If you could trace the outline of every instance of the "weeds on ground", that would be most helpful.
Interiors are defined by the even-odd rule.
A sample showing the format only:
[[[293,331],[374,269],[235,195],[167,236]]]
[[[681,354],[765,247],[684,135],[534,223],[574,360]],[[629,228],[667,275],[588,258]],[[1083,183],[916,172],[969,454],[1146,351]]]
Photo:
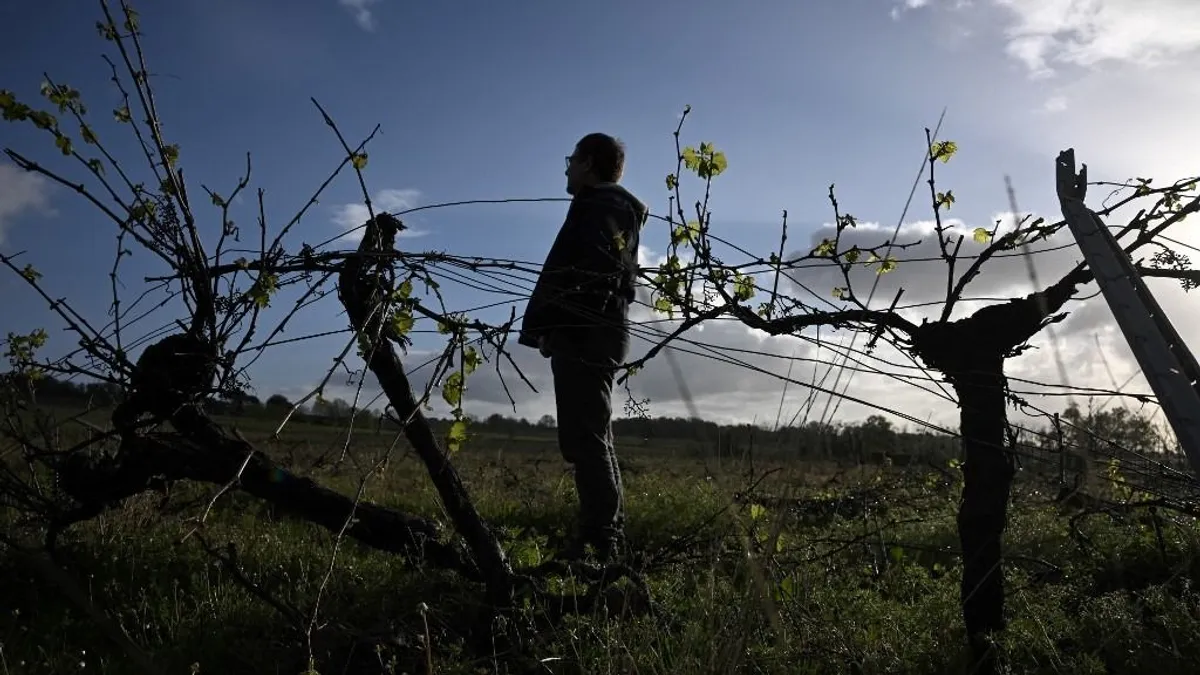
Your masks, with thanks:
[[[961,673],[965,657],[960,625],[954,473],[855,469],[831,482],[835,469],[811,464],[733,467],[715,475],[699,460],[669,460],[648,449],[625,455],[630,544],[650,567],[648,581],[658,613],[635,618],[609,602],[607,615],[567,617],[556,623],[536,622],[542,608],[525,607],[531,637],[521,648],[548,673]],[[164,673],[514,672],[512,655],[489,649],[477,589],[453,575],[416,568],[384,553],[344,543],[323,596],[310,664],[282,612],[311,607],[328,566],[334,536],[234,492],[218,501],[203,532],[203,542],[237,565],[218,563],[194,537],[180,543],[198,502],[211,497],[208,486],[174,485],[168,497],[146,495],[71,531],[61,546],[66,565],[96,607],[103,608]],[[1028,485],[1017,496],[1007,536],[1011,624],[1000,645],[1009,669],[1022,673],[1185,673],[1200,661],[1200,595],[1192,584],[1200,567],[1200,529],[1193,520],[1162,513],[1069,514]],[[79,607],[12,561],[0,564],[0,673],[136,673]],[[539,451],[465,453],[461,460],[483,516],[499,528],[515,566],[535,565],[545,559],[574,519],[572,480],[556,457]],[[366,499],[437,516],[436,496],[415,460],[391,462]],[[351,477],[324,468],[318,478],[332,486],[351,489]],[[248,581],[277,603],[277,607],[247,591]]]

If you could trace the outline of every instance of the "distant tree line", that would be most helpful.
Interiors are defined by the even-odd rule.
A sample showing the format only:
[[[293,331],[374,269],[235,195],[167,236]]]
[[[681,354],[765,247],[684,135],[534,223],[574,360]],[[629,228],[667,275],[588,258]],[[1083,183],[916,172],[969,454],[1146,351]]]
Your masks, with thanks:
[[[42,375],[35,381],[19,388],[31,391],[40,405],[86,406],[100,408],[116,405],[122,398],[122,390],[118,385],[105,382],[75,382]],[[243,391],[222,392],[205,403],[206,410],[215,415],[241,417],[268,416],[273,413],[290,410],[294,404],[282,394],[273,394],[264,401],[257,396]],[[300,421],[321,424],[331,424],[349,418],[353,409],[352,405],[340,398],[330,399],[319,398],[301,407],[294,418]],[[371,420],[380,417],[376,411],[359,409],[355,415],[357,419]]]
[[[669,417],[627,417],[613,420],[614,433],[620,444],[660,448],[668,444],[673,452],[691,456],[764,457],[784,456],[859,464],[887,464],[939,463],[958,457],[960,447],[954,436],[923,430],[900,430],[883,416],[873,415],[858,423],[808,423],[775,429],[751,424],[724,425],[697,418]],[[1040,469],[1078,475],[1086,472],[1093,459],[1121,458],[1127,464],[1141,454],[1174,464],[1181,459],[1172,439],[1156,426],[1149,415],[1122,407],[1082,409],[1073,404],[1061,416],[1060,426],[1046,425],[1018,438],[1018,461]],[[43,375],[28,388],[39,405],[107,408],[121,399],[120,386],[102,382],[74,382]],[[318,398],[300,407],[293,416],[294,422],[328,426],[344,425],[353,415],[357,426],[395,428],[398,423],[371,409],[354,410],[350,401]],[[551,414],[533,420],[495,414],[471,420],[472,434],[484,436],[489,440],[551,437],[557,423]],[[294,403],[278,392],[263,400],[247,392],[224,393],[205,404],[215,416],[272,418],[292,409]],[[450,421],[434,418],[433,425],[440,433]]]

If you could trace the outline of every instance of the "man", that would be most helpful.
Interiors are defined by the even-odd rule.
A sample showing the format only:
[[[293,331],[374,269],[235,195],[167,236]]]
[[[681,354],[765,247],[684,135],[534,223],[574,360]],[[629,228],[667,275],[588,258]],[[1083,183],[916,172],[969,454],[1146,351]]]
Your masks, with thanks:
[[[566,159],[566,190],[573,198],[565,220],[547,256],[524,315],[518,343],[537,349],[550,360],[555,390],[559,448],[566,462],[573,464],[580,510],[577,534],[560,556],[569,559],[582,558],[589,543],[602,561],[617,555],[624,538],[623,490],[611,429],[613,383],[616,370],[629,353],[628,308],[634,297],[639,235],[648,213],[646,206],[618,183],[624,169],[624,147],[620,141],[603,133],[585,135]]]

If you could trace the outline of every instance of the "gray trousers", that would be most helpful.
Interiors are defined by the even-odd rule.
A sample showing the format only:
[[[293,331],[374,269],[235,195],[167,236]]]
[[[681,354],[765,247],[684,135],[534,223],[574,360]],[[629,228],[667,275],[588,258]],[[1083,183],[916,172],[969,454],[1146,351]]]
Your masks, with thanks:
[[[628,338],[624,331],[603,330],[578,340],[563,337],[553,341],[550,358],[556,399],[558,442],[563,459],[574,465],[574,476],[579,502],[579,534],[589,542],[599,545],[622,537],[624,528],[623,485],[614,446],[611,421],[613,412],[612,397],[616,368],[624,359],[628,349]]]

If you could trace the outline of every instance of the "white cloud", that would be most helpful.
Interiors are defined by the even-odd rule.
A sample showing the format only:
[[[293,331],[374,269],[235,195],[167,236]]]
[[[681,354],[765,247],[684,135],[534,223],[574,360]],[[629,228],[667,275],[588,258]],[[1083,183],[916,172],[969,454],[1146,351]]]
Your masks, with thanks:
[[[825,393],[810,401],[810,383],[833,389],[842,359],[836,346],[848,344],[850,334],[822,329],[819,335],[826,348],[814,344],[815,331],[806,331],[803,337],[770,337],[732,320],[714,320],[690,331],[675,342],[676,349],[661,353],[630,381],[629,394],[635,399],[650,398],[650,415],[685,416],[695,414],[710,420],[728,422],[789,423],[799,412],[799,421],[820,419],[828,408]],[[1064,381],[1051,357],[1055,347],[1068,368],[1066,382],[1075,387],[1111,388],[1113,378],[1122,383],[1138,369],[1102,297],[1068,303],[1069,319],[1055,327],[1056,346],[1045,330],[1031,342],[1035,349],[1008,362],[1009,377],[1048,383]],[[870,357],[855,354],[836,389],[867,403],[843,402],[834,419],[853,421],[889,409],[951,429],[957,428],[957,408],[941,396],[940,374],[927,372],[883,341]],[[506,359],[499,359],[502,382],[494,358],[470,377],[464,406],[467,412],[484,417],[496,413],[534,419],[555,412],[553,386],[548,360],[509,339],[510,356],[536,390],[524,383]],[[902,304],[936,301],[944,294],[945,266],[939,261],[904,263],[881,279],[872,307],[889,305],[897,287],[905,287]],[[995,258],[968,289],[968,297],[1020,297],[1032,289],[1023,257]],[[630,310],[634,336],[630,359],[641,357],[659,339],[678,325],[640,305]],[[937,247],[928,222],[914,222],[902,227],[897,241],[923,240],[920,245],[894,255],[900,258],[936,258]],[[1072,246],[1036,255],[1040,286],[1053,282],[1080,257]],[[841,282],[827,270],[812,268],[797,273],[795,279],[831,301],[828,291]],[[1190,300],[1169,282],[1152,281],[1161,303],[1174,318]],[[862,223],[844,237],[869,246],[891,237],[893,227]],[[1021,393],[1035,405],[1051,411],[1061,409],[1066,399]],[[901,309],[914,323],[934,314],[933,308]],[[423,368],[411,374],[412,385],[420,392],[432,368]],[[1072,242],[1065,231],[1035,248],[1048,249]],[[353,398],[343,381],[326,392],[327,397]],[[612,400],[616,414],[621,415],[628,393],[619,387]],[[643,246],[639,256],[642,265],[653,265],[661,257]],[[1013,380],[1012,388],[1019,392],[1055,391]],[[981,248],[968,235],[960,254],[967,257]],[[865,292],[876,275],[867,272],[854,281]],[[949,220],[947,224],[969,234],[976,224]],[[407,356],[410,367],[424,361],[433,350]],[[1148,392],[1147,384],[1139,377],[1126,390]],[[371,377],[365,390],[368,400],[380,391]],[[444,415],[447,408],[436,394],[432,403],[437,414]],[[1031,419],[1011,410],[1014,422],[1029,424]],[[1007,214],[1000,214],[980,225],[990,227],[994,219],[1009,222]],[[829,232],[818,228],[811,239],[815,243]],[[860,333],[854,347],[863,349],[867,337]],[[1082,287],[1080,296],[1093,295],[1095,286]],[[915,423],[896,417],[897,422],[912,428]],[[784,385],[784,376],[801,383]],[[984,303],[965,304],[964,312]],[[510,392],[516,402],[515,414],[508,397]],[[785,283],[780,289],[800,295]],[[1098,354],[1106,356],[1112,376]]]
[[[971,121],[976,128],[1009,140],[1014,149],[1047,157],[1045,167],[1059,148],[1076,147],[1079,161],[1088,163],[1091,180],[1118,180],[1137,175],[1155,176],[1156,184],[1199,173],[1200,146],[1190,111],[1200,108],[1200,86],[1191,75],[1199,60],[1200,3],[1193,0],[1082,0],[1074,3],[1061,0],[894,0],[902,11],[954,10],[953,23],[979,38],[974,46],[982,49],[998,36],[1002,42],[996,53],[1009,56],[1028,75],[1056,75],[1049,84],[1022,76],[1003,96],[1029,102],[1017,110],[1001,105]],[[819,382],[830,366],[842,363],[833,350],[793,337],[769,337],[732,321],[713,321],[684,335],[672,363],[662,353],[630,382],[634,398],[650,397],[652,415],[699,415],[712,420],[772,423],[779,412],[785,374],[802,382]],[[1013,389],[1039,408],[1060,411],[1068,399],[1027,393],[1055,391],[1019,380],[1107,389],[1140,371],[1097,286],[1088,284],[1066,308],[1071,314],[1061,323],[1035,337],[1031,349],[1005,366]],[[952,428],[957,427],[957,409],[937,395],[941,383],[938,373],[923,373],[904,355],[882,342],[864,365],[886,373],[856,372],[845,393],[852,397]],[[923,239],[922,245],[894,254],[900,258],[936,258],[926,263],[906,263],[881,279],[871,306],[886,306],[903,286],[902,305],[937,301],[944,296],[946,278],[929,222],[909,222],[900,230],[899,242]],[[534,351],[510,342],[513,358],[538,390],[535,395],[504,362],[502,369],[517,404],[516,414],[533,420],[554,410],[549,364]],[[968,298],[1019,297],[1033,290],[1024,258],[1011,256],[992,260],[967,290]],[[1200,345],[1200,319],[1189,308],[1196,301],[1168,280],[1149,280],[1153,293],[1191,345]],[[466,409],[474,414],[513,413],[491,363],[470,378]],[[1034,257],[1041,288],[1051,283],[1081,258],[1068,231],[1034,247],[1049,250]],[[630,358],[640,357],[651,345],[649,331],[669,331],[677,324],[637,307],[630,318],[640,322]],[[813,268],[795,278],[832,303],[831,288],[844,285],[830,270]],[[869,246],[890,238],[895,226],[863,223],[845,236]],[[806,402],[810,389],[793,383],[783,396],[782,421],[787,422]],[[968,256],[980,248],[968,234],[977,226],[991,227],[994,219],[966,223],[952,218],[945,223],[967,233],[961,254]],[[845,402],[836,419],[855,420],[877,411],[872,406]],[[975,81],[1002,82],[1006,74],[981,65]],[[849,341],[849,333],[822,330],[819,337],[830,346]],[[902,309],[913,322],[932,316],[938,307]],[[875,275],[866,271],[854,279],[858,289],[868,290]],[[1108,190],[1094,186],[1088,203],[1097,208]],[[1138,375],[1125,391],[1149,392],[1148,384]],[[809,419],[820,418],[826,397],[820,394]],[[1200,241],[1182,229],[1173,236],[1192,244]],[[658,256],[643,249],[642,264],[653,264]],[[962,303],[956,317],[984,304]],[[614,408],[620,413],[625,393],[614,393]],[[1014,421],[1030,422],[1017,411],[1009,411]],[[1066,366],[1065,379],[1058,369],[1054,353]],[[817,229],[811,245],[829,232]],[[866,339],[861,333],[854,345],[861,350]],[[838,369],[822,385],[831,388]],[[1049,219],[1058,219],[1056,212],[1038,212]],[[1086,406],[1087,397],[1075,396],[1074,401]]]
[[[899,0],[899,3],[891,11],[891,17],[894,19],[899,19],[900,15],[905,11],[914,9],[918,9],[927,5],[929,0]]]
[[[4,243],[6,232],[16,218],[29,211],[47,214],[53,213],[49,200],[50,182],[40,175],[7,163],[0,165],[0,244]]]
[[[1042,110],[1047,113],[1057,113],[1065,111],[1068,106],[1068,101],[1066,97],[1061,95],[1055,95],[1046,100],[1042,106]]]
[[[842,348],[850,343],[850,333],[821,330],[824,348],[814,344],[815,331],[805,331],[802,337],[771,337],[733,321],[712,321],[685,334],[674,354],[675,366],[661,353],[631,383],[634,398],[650,397],[652,415],[696,415],[715,420],[773,424],[778,414],[783,424],[801,412],[800,419],[817,420],[827,411],[827,394],[818,394],[806,417],[802,412],[812,390],[803,383],[833,388],[842,362]],[[1054,326],[1055,345],[1046,330],[1030,341],[1034,349],[1008,363],[1009,377],[1050,384],[1064,384],[1052,353],[1067,365],[1066,383],[1074,387],[1112,388],[1112,377],[1123,383],[1138,368],[1102,297],[1069,302],[1069,320]],[[942,392],[953,393],[937,373],[927,371],[891,346],[881,341],[872,356],[853,355],[836,389],[866,403],[844,402],[837,410],[836,419],[854,420],[889,409],[951,429],[957,428],[957,408]],[[871,306],[888,306],[898,288],[904,287],[901,313],[915,323],[936,316],[941,306],[902,308],[944,298],[946,274],[930,222],[913,222],[901,227],[897,242],[921,240],[921,244],[893,254],[900,259],[924,259],[928,262],[907,262],[882,277]],[[978,299],[961,303],[955,318],[1004,298],[1021,297],[1033,290],[1025,259],[1017,254],[993,259],[967,288],[966,297]],[[531,419],[554,411],[548,365],[531,350],[517,349],[514,358],[542,393],[534,395],[513,377],[508,380],[518,402],[518,414]],[[1039,289],[1057,280],[1081,257],[1066,230],[1034,247]],[[820,299],[787,284],[781,287],[819,307],[841,280],[829,270],[812,267],[794,274],[795,280],[825,298]],[[670,332],[677,324],[636,306],[630,316],[637,323],[631,358],[640,357],[653,343],[652,333]],[[476,374],[471,394],[478,413],[507,412],[502,391],[493,373]],[[964,259],[983,248],[969,236],[976,225],[990,228],[999,219],[1005,231],[1013,219],[1001,212],[986,222],[975,224],[948,219],[945,224],[968,235],[961,248],[958,275],[969,262]],[[1037,407],[1052,411],[1061,409],[1065,398],[1036,395],[1059,390],[1013,380],[1012,387]],[[874,246],[890,238],[894,227],[864,223],[844,235],[843,240]],[[1154,282],[1154,289],[1167,311],[1179,312],[1187,298],[1168,282]],[[876,274],[866,271],[855,274],[853,283],[865,296]],[[1013,410],[1010,417],[1018,423],[1046,424]],[[1150,391],[1140,376],[1125,391]],[[814,245],[830,232],[823,227],[812,234]],[[657,256],[643,249],[642,264],[652,264]],[[1096,293],[1095,285],[1080,288],[1080,298]],[[616,392],[614,406],[619,410],[626,392]],[[867,336],[860,334],[854,346],[861,351]],[[783,387],[790,365],[793,383]],[[913,428],[916,424],[898,417],[900,423]]]
[[[1157,184],[1200,175],[1200,137],[1196,134],[1194,112],[1200,104],[1200,84],[1192,75],[1200,65],[1200,53],[1187,64],[1173,65],[1152,70],[1120,69],[1111,72],[1095,71],[1061,85],[1058,93],[1070,100],[1073,115],[1041,115],[1041,121],[1023,125],[1020,119],[997,120],[998,129],[1012,124],[1010,134],[1016,142],[1040,149],[1075,147],[1080,161],[1088,163],[1092,175],[1103,175],[1112,180],[1121,180],[1136,176],[1152,176]]]
[[[376,25],[374,14],[371,10],[371,6],[377,4],[380,0],[338,0],[339,4],[351,12],[359,26],[367,31],[373,31]]]
[[[1033,73],[1049,69],[1056,63],[1090,67],[1113,61],[1148,66],[1162,63],[1200,48],[1200,4],[1189,0],[992,0],[1012,13],[1016,23],[1006,31],[1011,40],[1010,53],[1020,58]]]
[[[941,301],[946,297],[947,269],[942,259],[933,220],[906,223],[898,231],[891,254],[899,263],[895,270],[882,275],[876,273],[876,267],[857,266],[850,276],[851,286],[865,303],[872,285],[878,282],[871,306],[877,308],[887,307],[900,289],[904,291],[900,305],[925,304]],[[965,288],[964,298],[992,298],[1027,294],[1033,290],[1024,255],[1009,253],[991,259],[982,266],[979,274]],[[964,236],[955,270],[955,282],[986,246],[975,241],[973,233],[977,226],[991,230],[999,222],[998,234],[1012,230],[1014,220],[1010,213],[996,213],[985,222],[969,224],[955,217],[942,217],[942,223],[953,237]],[[841,274],[833,265],[816,263],[792,272],[790,277],[819,296],[815,297],[800,287],[795,289],[796,297],[816,306],[833,301],[832,288],[847,286]],[[1048,270],[1065,271],[1081,258],[1065,228],[1046,241],[1033,244],[1035,266],[1039,273],[1039,284],[1046,285]],[[892,239],[895,226],[861,222],[843,231],[839,247],[844,251],[856,245],[863,249],[879,246]],[[834,226],[827,224],[813,231],[811,244],[815,248],[823,239],[835,237]],[[912,321],[934,316],[941,307],[921,307],[906,313]],[[809,253],[811,248],[791,252],[793,258]],[[1057,214],[1045,214],[1049,223],[1058,220]],[[960,309],[967,309],[978,305],[968,303]]]
[[[1078,161],[1088,164],[1090,180],[1122,181],[1135,176],[1150,176],[1157,186],[1200,174],[1200,137],[1196,136],[1192,112],[1200,105],[1200,85],[1192,75],[1200,65],[1200,3],[1190,0],[984,0],[954,17],[971,21],[983,38],[1001,39],[1000,54],[1009,56],[1027,76],[1004,87],[1004,98],[1038,102],[1021,111],[995,107],[996,114],[984,114],[972,121],[992,138],[1003,139],[1019,152],[1044,157],[1046,168],[1056,149],[1075,147]],[[1093,298],[1068,304],[1069,319],[1053,328],[1058,342],[1052,346],[1048,330],[1033,339],[1034,349],[1008,363],[1009,375],[1047,382],[1063,382],[1053,355],[1055,346],[1066,365],[1066,380],[1073,386],[1109,388],[1140,371],[1105,301],[1092,284],[1079,291]],[[1200,318],[1190,309],[1196,300],[1167,279],[1146,282],[1187,343],[1200,350]],[[1070,246],[1056,259],[1051,255],[1039,256],[1038,272],[1044,286],[1079,254]],[[976,76],[980,81],[1004,81],[1005,72],[991,69],[989,55],[981,55]],[[1184,224],[1170,235],[1190,246],[1200,245],[1200,236]],[[1110,188],[1093,186],[1087,202],[1097,209]],[[1140,374],[1127,386],[1127,391],[1149,392],[1148,384]],[[952,7],[952,0],[937,0],[922,11],[943,11]],[[1021,273],[1004,264],[997,269],[997,280]],[[1030,399],[1046,408],[1055,408],[1055,398]],[[1100,356],[1105,356],[1114,374],[1110,377]],[[1053,114],[1069,107],[1071,114]],[[1124,222],[1110,218],[1111,226]],[[1200,255],[1186,250],[1194,260]]]
[[[360,241],[363,233],[362,225],[370,218],[370,213],[363,202],[336,205],[333,209],[332,222],[347,233],[342,238],[351,242]],[[401,211],[415,207],[421,194],[417,189],[385,189],[380,191],[372,198],[372,208],[376,213]],[[398,236],[402,238],[412,238],[424,236],[430,232],[426,230],[414,229],[405,229]]]
[[[937,6],[952,9],[977,8],[986,4],[991,11],[1001,10],[1009,21],[1004,31],[1007,53],[1024,65],[1032,76],[1039,78],[1051,76],[1063,65],[1090,68],[1118,63],[1147,67],[1173,62],[1200,49],[1200,4],[1192,0],[989,0],[985,3],[965,4],[960,0],[943,0]],[[892,11],[893,18],[903,11],[934,6],[925,0],[898,0]]]

